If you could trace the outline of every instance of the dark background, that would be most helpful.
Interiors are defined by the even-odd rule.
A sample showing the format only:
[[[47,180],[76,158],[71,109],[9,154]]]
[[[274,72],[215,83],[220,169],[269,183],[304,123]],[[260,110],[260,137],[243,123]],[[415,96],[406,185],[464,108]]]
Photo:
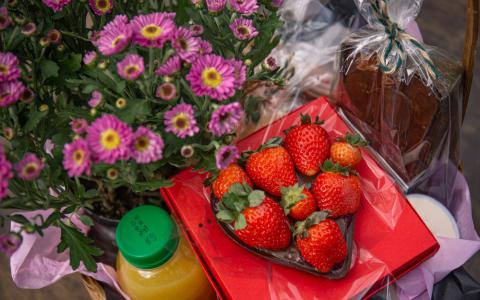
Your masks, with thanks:
[[[417,20],[421,29],[425,42],[444,49],[460,61],[462,56],[465,22],[466,0],[425,0],[421,14]],[[471,189],[473,212],[476,228],[480,232],[480,177],[478,173],[480,169],[480,140],[478,136],[480,129],[480,64],[477,63],[475,69],[475,77],[466,118],[462,131],[462,152],[465,163],[465,173]],[[46,299],[51,300],[63,300],[90,299],[84,288],[79,275],[74,275],[64,279],[49,287],[39,290],[22,290],[15,287],[10,277],[9,266],[7,258],[0,254],[0,298],[5,300],[16,299],[21,300],[25,299],[34,300]],[[466,264],[467,270],[480,282],[480,252]],[[480,63],[480,56],[477,52],[476,59]]]

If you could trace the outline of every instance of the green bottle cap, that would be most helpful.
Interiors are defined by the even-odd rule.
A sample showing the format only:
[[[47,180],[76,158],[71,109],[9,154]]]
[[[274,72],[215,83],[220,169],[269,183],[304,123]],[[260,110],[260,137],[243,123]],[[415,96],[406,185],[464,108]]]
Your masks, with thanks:
[[[124,258],[132,265],[140,269],[151,269],[160,266],[170,259],[177,249],[179,238],[177,226],[166,211],[158,207],[150,205],[145,205],[136,208],[128,212],[120,221],[117,227],[116,234],[116,241],[119,249]]]

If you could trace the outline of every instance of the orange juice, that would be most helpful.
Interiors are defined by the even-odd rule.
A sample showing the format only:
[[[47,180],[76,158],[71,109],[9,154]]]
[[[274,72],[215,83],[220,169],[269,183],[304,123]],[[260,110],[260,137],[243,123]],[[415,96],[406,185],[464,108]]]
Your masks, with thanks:
[[[132,300],[204,300],[215,299],[215,294],[208,280],[188,243],[168,214],[163,210],[154,206],[145,205],[132,210],[123,217],[117,228],[116,239],[120,250],[117,259],[117,276],[122,290],[130,296]]]

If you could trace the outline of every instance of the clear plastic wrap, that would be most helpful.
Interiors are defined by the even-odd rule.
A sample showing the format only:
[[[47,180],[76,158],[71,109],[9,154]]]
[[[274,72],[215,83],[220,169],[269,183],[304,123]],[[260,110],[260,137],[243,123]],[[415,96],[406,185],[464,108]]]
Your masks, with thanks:
[[[366,138],[376,152],[376,158],[391,174],[404,190],[413,188],[432,174],[438,166],[450,162],[457,166],[459,162],[459,137],[461,121],[463,92],[462,75],[463,69],[461,65],[448,57],[439,49],[425,45],[402,29],[416,18],[422,4],[422,0],[393,1],[374,0],[357,0],[356,3],[361,13],[368,22],[367,26],[349,36],[342,44],[338,62],[341,69],[341,75],[333,99],[334,104],[338,107],[348,123]]]

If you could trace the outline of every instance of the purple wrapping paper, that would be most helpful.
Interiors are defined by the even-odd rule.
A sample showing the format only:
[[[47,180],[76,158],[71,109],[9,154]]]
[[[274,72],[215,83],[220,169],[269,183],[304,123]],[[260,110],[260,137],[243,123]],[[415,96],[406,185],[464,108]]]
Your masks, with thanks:
[[[439,201],[448,208],[455,218],[460,232],[460,239],[456,239],[437,237],[440,247],[436,255],[396,282],[397,292],[398,299],[431,299],[434,283],[439,282],[453,270],[461,266],[480,249],[480,239],[475,229],[472,216],[470,192],[466,181],[463,175],[459,172],[455,166],[449,165],[439,167],[435,173],[428,181],[424,183],[423,193],[430,195]]]
[[[22,243],[19,249],[10,257],[10,266],[12,278],[18,288],[35,289],[42,288],[51,284],[72,273],[79,272],[100,281],[115,287],[119,293],[123,295],[125,299],[129,299],[127,295],[123,293],[118,284],[116,277],[116,273],[114,267],[99,263],[97,265],[98,269],[96,273],[88,272],[81,263],[79,269],[74,271],[70,266],[69,259],[69,254],[67,251],[61,254],[57,253],[57,246],[60,241],[60,229],[55,227],[50,227],[44,231],[44,236],[43,238],[36,234],[24,234]],[[75,214],[69,219],[81,230],[86,233],[89,229],[79,221]],[[33,211],[35,212],[23,213],[24,217],[31,218],[38,214],[42,214],[46,218],[52,211]],[[18,230],[18,224],[12,223],[10,228],[14,231]]]

